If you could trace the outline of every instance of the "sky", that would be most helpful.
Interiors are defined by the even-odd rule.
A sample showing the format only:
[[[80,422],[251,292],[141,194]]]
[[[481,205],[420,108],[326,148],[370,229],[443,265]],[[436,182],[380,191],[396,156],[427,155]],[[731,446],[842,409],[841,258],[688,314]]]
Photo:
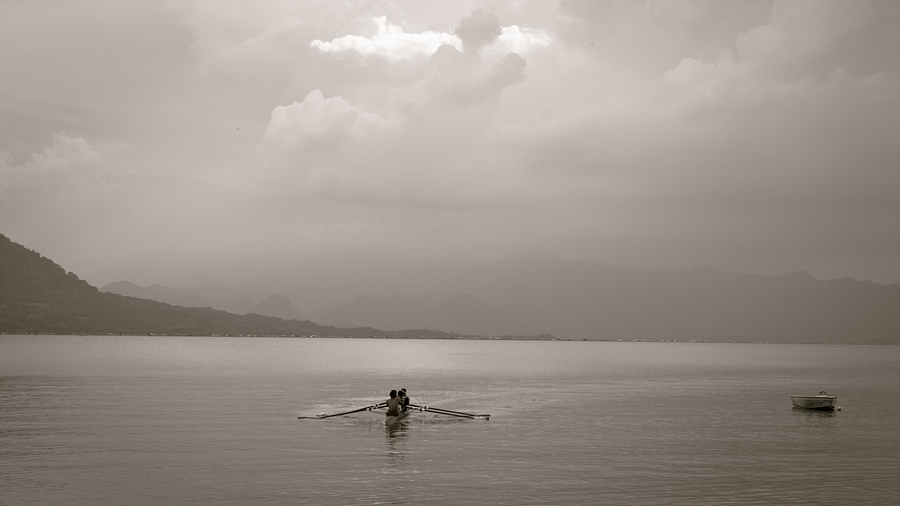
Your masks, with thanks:
[[[884,283],[900,282],[900,1],[525,1],[111,1],[0,1],[0,232],[90,281],[185,284],[276,273],[317,252],[348,249],[423,258],[495,259],[525,251],[626,266],[681,269],[709,263],[726,270],[767,275],[806,270],[820,279],[849,277]]]

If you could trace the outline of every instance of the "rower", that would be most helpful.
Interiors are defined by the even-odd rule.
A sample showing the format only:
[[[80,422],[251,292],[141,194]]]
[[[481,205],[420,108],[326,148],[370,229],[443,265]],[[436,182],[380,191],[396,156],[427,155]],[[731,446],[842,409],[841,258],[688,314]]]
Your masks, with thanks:
[[[401,400],[402,411],[406,411],[410,403],[410,399],[407,395],[407,392],[405,388],[401,388],[398,394]]]
[[[390,390],[390,397],[386,404],[388,409],[386,415],[389,416],[394,416],[399,415],[402,402],[396,390]]]

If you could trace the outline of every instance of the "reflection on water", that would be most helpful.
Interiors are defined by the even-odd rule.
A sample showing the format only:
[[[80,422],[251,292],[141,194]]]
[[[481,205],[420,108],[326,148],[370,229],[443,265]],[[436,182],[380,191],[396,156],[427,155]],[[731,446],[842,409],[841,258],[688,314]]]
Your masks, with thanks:
[[[791,412],[792,417],[797,425],[797,429],[800,433],[802,438],[808,438],[809,444],[831,445],[831,441],[819,439],[826,436],[829,437],[838,430],[838,412],[831,410],[817,410],[792,407]]]
[[[387,445],[387,452],[388,460],[392,469],[397,470],[403,469],[406,458],[406,439],[408,436],[407,430],[408,428],[406,422],[401,422],[395,424],[387,425],[385,429]]]
[[[792,412],[796,415],[811,417],[822,417],[829,418],[833,417],[837,415],[837,410],[824,410],[810,409],[797,407],[793,407]]]
[[[405,437],[407,432],[409,421],[407,420],[404,420],[390,424],[386,424],[385,428],[389,439],[394,439],[400,437]]]

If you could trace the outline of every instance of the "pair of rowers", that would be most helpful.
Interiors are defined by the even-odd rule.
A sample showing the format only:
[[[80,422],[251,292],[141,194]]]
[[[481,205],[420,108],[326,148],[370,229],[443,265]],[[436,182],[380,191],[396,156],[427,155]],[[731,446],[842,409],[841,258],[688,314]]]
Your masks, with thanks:
[[[387,416],[394,416],[399,415],[401,411],[406,411],[409,405],[410,401],[405,388],[401,388],[399,391],[395,390],[390,391],[390,397],[387,401]]]

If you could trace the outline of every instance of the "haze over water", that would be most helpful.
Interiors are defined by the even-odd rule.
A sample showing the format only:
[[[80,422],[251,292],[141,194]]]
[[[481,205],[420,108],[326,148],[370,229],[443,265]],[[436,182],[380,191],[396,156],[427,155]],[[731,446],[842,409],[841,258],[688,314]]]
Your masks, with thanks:
[[[0,495],[7,504],[504,504],[809,504],[891,504],[900,498],[896,477],[900,471],[900,348],[893,346],[782,345],[760,344],[466,341],[143,337],[0,336]],[[488,422],[415,413],[399,427],[385,428],[381,414],[366,413],[323,420],[300,420],[296,417],[343,411],[382,401],[391,388],[407,387],[414,403],[492,415]],[[826,413],[792,409],[789,395],[817,393],[822,389],[837,395],[842,412]]]

